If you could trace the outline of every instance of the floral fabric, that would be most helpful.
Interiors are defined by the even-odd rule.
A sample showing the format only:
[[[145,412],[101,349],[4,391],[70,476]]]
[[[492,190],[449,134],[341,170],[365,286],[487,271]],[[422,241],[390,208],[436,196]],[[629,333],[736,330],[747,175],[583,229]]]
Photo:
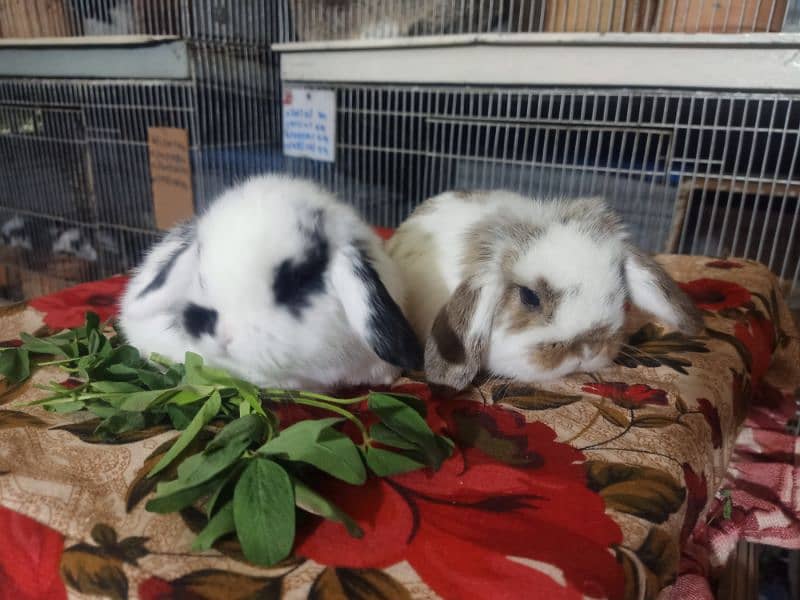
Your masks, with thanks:
[[[438,472],[416,472],[355,487],[324,480],[318,484],[358,521],[366,535],[356,540],[335,523],[306,520],[299,530],[295,557],[270,570],[245,564],[236,542],[224,540],[204,555],[188,552],[194,533],[204,524],[198,511],[166,516],[145,512],[144,500],[156,484],[144,476],[176,434],[161,428],[131,433],[114,445],[99,444],[93,435],[95,423],[82,416],[53,414],[21,404],[41,396],[35,384],[61,377],[55,367],[40,370],[29,383],[7,391],[0,400],[0,506],[0,526],[6,534],[0,544],[0,599],[105,596],[115,598],[474,598],[652,598],[697,585],[723,548],[769,521],[776,537],[788,521],[774,511],[777,504],[785,516],[798,511],[796,492],[786,491],[768,506],[756,507],[750,499],[770,475],[749,467],[729,467],[730,457],[765,453],[771,460],[797,453],[774,424],[790,412],[783,392],[799,384],[798,337],[774,277],[756,263],[670,256],[660,259],[706,314],[707,335],[689,339],[633,313],[629,339],[615,366],[593,375],[576,374],[554,384],[534,386],[488,378],[455,399],[437,399],[423,382],[403,379],[392,387],[426,399],[429,425],[455,439],[457,450]],[[87,308],[111,317],[124,277],[64,291],[0,313],[0,334],[10,342],[19,334],[76,325]],[[720,518],[720,486],[733,490],[731,519]],[[779,468],[788,487],[797,486],[798,474]],[[774,427],[747,436],[754,423]],[[798,543],[797,520],[786,544]],[[737,492],[736,481],[750,482]]]

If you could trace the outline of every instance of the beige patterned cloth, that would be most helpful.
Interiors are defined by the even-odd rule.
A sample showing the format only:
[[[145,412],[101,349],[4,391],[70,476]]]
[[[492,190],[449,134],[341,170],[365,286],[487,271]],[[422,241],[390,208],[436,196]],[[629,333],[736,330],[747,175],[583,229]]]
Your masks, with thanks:
[[[205,554],[191,554],[192,530],[203,526],[196,512],[165,516],[148,513],[142,500],[154,486],[142,476],[175,434],[162,428],[131,434],[114,445],[95,443],[92,424],[85,415],[61,415],[22,405],[43,396],[35,385],[65,378],[54,366],[37,370],[30,381],[4,393],[0,413],[0,505],[49,526],[66,537],[59,567],[69,597],[159,598],[342,597],[485,597],[486,590],[518,597],[574,597],[598,595],[653,598],[667,591],[677,572],[680,549],[721,483],[749,402],[772,388],[793,389],[800,384],[798,336],[776,280],[762,265],[671,255],[660,260],[705,310],[709,335],[690,340],[633,314],[630,340],[616,365],[594,375],[578,374],[553,384],[537,387],[488,380],[459,399],[434,401],[432,409],[461,448],[459,472],[398,479],[385,487],[369,484],[363,492],[362,509],[342,503],[360,521],[373,524],[364,541],[348,541],[326,525],[301,536],[299,550],[316,561],[299,557],[271,570],[246,565],[233,541]],[[41,313],[29,306],[16,306],[0,314],[0,339],[14,339],[23,331],[35,333],[46,329]],[[471,486],[487,495],[459,511],[459,490]],[[546,495],[533,514],[543,541],[523,530],[527,509]],[[478,561],[485,555],[486,569],[459,564],[460,555]],[[515,529],[530,537],[531,552],[526,554],[525,540],[515,539]],[[437,546],[448,557],[439,565],[431,547]],[[425,390],[419,383],[403,380],[410,390]],[[390,535],[392,527],[403,531],[400,542]],[[465,521],[478,530],[458,529]]]

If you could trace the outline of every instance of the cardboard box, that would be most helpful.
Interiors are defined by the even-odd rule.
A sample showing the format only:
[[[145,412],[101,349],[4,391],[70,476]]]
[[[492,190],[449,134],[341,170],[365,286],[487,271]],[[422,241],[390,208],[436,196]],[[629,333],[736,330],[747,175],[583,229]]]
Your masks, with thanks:
[[[651,29],[658,11],[658,0],[628,0],[624,2],[617,0],[547,0],[545,6],[544,30],[552,32],[624,32],[647,31]]]
[[[677,32],[700,33],[704,32],[725,33],[750,32],[777,32],[781,30],[788,0],[661,0],[655,30],[663,32]]]
[[[71,35],[71,26],[64,0],[0,0],[0,36],[7,38],[60,37]]]

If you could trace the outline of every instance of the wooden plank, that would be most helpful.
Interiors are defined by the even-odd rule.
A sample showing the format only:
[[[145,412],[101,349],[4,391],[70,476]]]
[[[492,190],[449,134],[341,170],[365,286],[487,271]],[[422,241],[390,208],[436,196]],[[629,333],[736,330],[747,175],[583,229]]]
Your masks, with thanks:
[[[759,181],[736,179],[731,177],[710,175],[689,177],[682,181],[681,188],[689,191],[706,189],[707,190],[750,194],[780,196],[785,195],[792,198],[800,197],[800,182],[785,182]]]

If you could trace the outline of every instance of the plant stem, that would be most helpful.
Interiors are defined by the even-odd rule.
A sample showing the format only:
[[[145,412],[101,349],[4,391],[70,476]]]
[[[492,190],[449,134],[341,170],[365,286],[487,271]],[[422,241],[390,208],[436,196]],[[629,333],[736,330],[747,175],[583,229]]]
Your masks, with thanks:
[[[326,395],[303,391],[291,391],[275,389],[263,389],[261,392],[268,396],[278,396],[282,398],[288,398],[293,401],[296,398],[304,398],[321,401],[330,404],[348,405],[355,404],[362,402],[369,397],[366,395],[350,399],[343,399],[331,397]]]
[[[37,363],[37,366],[42,366],[61,365],[77,361],[79,358],[69,358],[65,359],[52,361],[42,362]]]
[[[365,445],[370,438],[366,429],[359,419],[349,412],[335,405],[311,399],[297,397],[293,401],[298,404],[323,409],[340,415],[352,422],[359,428],[363,440],[362,445]]]

